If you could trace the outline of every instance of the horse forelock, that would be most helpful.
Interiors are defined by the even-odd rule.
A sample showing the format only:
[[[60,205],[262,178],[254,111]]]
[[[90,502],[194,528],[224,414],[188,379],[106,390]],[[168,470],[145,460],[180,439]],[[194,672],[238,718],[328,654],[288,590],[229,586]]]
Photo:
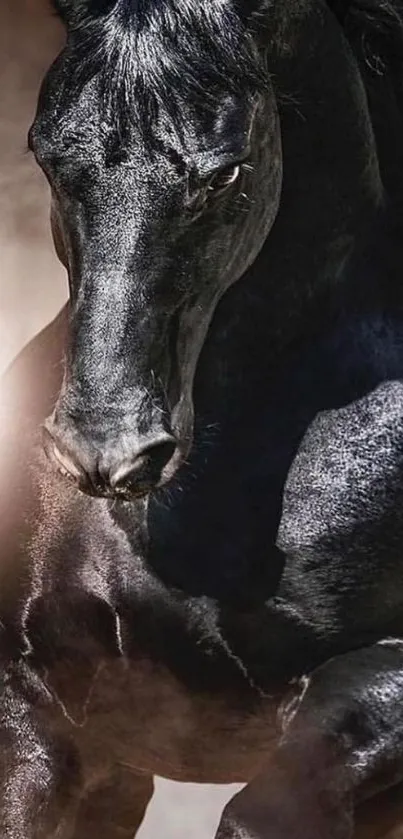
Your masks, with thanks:
[[[207,110],[216,110],[218,94],[228,92],[244,96],[263,87],[267,81],[267,75],[252,32],[231,0],[82,0],[70,5],[68,0],[53,0],[53,4],[66,22],[69,35],[73,43],[70,79],[78,90],[95,77],[99,80],[105,107],[121,125],[130,120],[146,120],[148,126],[157,112],[162,109],[175,119],[181,119],[181,98],[186,95],[194,105]]]

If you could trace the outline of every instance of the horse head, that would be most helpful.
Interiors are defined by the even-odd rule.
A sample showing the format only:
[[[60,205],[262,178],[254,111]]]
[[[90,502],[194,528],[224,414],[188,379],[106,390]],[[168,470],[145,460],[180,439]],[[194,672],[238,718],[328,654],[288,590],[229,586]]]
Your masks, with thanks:
[[[193,424],[192,388],[197,363],[214,311],[224,292],[244,274],[259,253],[277,214],[282,178],[280,135],[275,97],[260,43],[259,16],[249,3],[247,15],[237,0],[165,0],[111,0],[107,2],[59,0],[58,9],[66,23],[67,43],[44,80],[29,143],[51,186],[51,221],[56,249],[68,272],[70,292],[70,324],[63,385],[54,412],[45,425],[46,450],[58,468],[90,494],[127,499],[145,494],[169,480],[190,450]]]

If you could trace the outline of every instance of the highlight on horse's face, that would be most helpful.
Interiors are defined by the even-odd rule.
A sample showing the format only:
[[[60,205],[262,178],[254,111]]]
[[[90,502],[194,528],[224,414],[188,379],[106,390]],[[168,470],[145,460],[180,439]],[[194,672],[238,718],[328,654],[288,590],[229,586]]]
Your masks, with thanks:
[[[203,91],[203,78],[190,87],[180,84],[170,100],[151,106],[146,90],[122,105],[122,95],[107,99],[101,70],[78,83],[76,70],[83,58],[79,35],[73,31],[64,50],[48,73],[40,95],[37,115],[30,133],[30,144],[50,183],[52,194],[51,220],[55,246],[68,271],[70,288],[70,332],[63,385],[54,413],[46,423],[45,448],[59,470],[90,494],[128,499],[145,494],[169,480],[191,447],[193,419],[192,390],[196,365],[213,313],[222,294],[245,272],[261,248],[277,212],[281,182],[280,136],[274,96],[269,83],[264,91],[226,89],[223,84],[212,91],[204,90],[201,103],[194,92],[197,83]]]

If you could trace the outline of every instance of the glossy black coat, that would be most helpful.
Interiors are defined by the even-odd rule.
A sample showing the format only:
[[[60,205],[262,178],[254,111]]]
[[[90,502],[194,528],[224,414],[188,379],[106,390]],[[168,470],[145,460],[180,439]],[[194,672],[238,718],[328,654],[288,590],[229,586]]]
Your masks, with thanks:
[[[252,37],[261,57],[251,62],[240,52],[255,90],[216,87],[214,119],[179,87],[178,104],[194,108],[177,135],[160,137],[148,115],[136,132],[130,120],[123,148],[108,148],[104,93],[91,75],[77,74],[75,62],[83,61],[82,33],[112,10],[93,3],[61,7],[70,33],[67,49],[46,79],[30,141],[53,187],[53,221],[56,246],[70,273],[70,308],[26,349],[8,376],[1,493],[2,561],[2,835],[7,839],[84,838],[93,830],[109,839],[133,835],[151,791],[150,778],[155,772],[183,780],[251,782],[225,811],[218,835],[222,837],[351,837],[356,807],[403,780],[401,507],[403,326],[401,292],[401,104],[402,17],[398,1],[373,20],[359,6],[333,8],[306,0],[251,10],[228,2],[231,21],[241,20],[237,38]],[[143,486],[136,476],[118,496],[113,487],[112,473],[159,441],[162,433],[175,439],[176,450],[166,475],[148,470]],[[393,796],[378,806],[383,831],[391,812],[400,816]],[[70,482],[53,468],[54,440],[63,459]],[[222,181],[239,161],[243,174],[224,190]],[[194,169],[201,147],[209,149],[207,170]],[[162,131],[180,117],[163,106]],[[361,44],[384,64],[370,69]],[[243,163],[245,135],[250,135],[249,160]],[[262,90],[263,54],[270,74]],[[44,454],[41,425],[47,416],[46,450]]]

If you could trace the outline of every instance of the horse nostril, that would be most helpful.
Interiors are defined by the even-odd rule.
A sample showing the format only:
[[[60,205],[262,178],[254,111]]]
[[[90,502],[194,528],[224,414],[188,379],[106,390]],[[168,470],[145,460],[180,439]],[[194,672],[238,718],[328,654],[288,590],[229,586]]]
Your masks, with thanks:
[[[127,459],[118,465],[115,470],[111,470],[109,478],[109,485],[115,492],[140,491],[145,491],[158,484],[164,468],[174,455],[176,448],[176,442],[172,437],[162,442],[152,444],[140,450],[133,459]]]
[[[62,438],[59,431],[50,421],[43,426],[43,446],[50,461],[61,475],[75,484],[78,489],[92,496],[111,498],[118,495],[122,500],[146,495],[160,484],[164,469],[173,457],[177,447],[174,437],[168,434],[162,435],[147,445],[139,446],[137,441],[133,441],[133,446],[129,448],[131,440],[123,439],[120,445],[107,447],[103,450],[98,450],[84,438],[76,439],[64,428]],[[123,452],[132,450],[134,454],[124,457]]]
[[[70,456],[62,453],[56,444],[53,444],[53,457],[57,464],[61,472],[64,473],[78,481],[82,478],[82,472],[76,465]]]
[[[65,477],[80,485],[88,482],[87,476],[84,470],[79,466],[68,452],[60,448],[49,429],[45,426],[43,429],[43,443],[45,452],[49,459],[56,467],[59,472]]]

